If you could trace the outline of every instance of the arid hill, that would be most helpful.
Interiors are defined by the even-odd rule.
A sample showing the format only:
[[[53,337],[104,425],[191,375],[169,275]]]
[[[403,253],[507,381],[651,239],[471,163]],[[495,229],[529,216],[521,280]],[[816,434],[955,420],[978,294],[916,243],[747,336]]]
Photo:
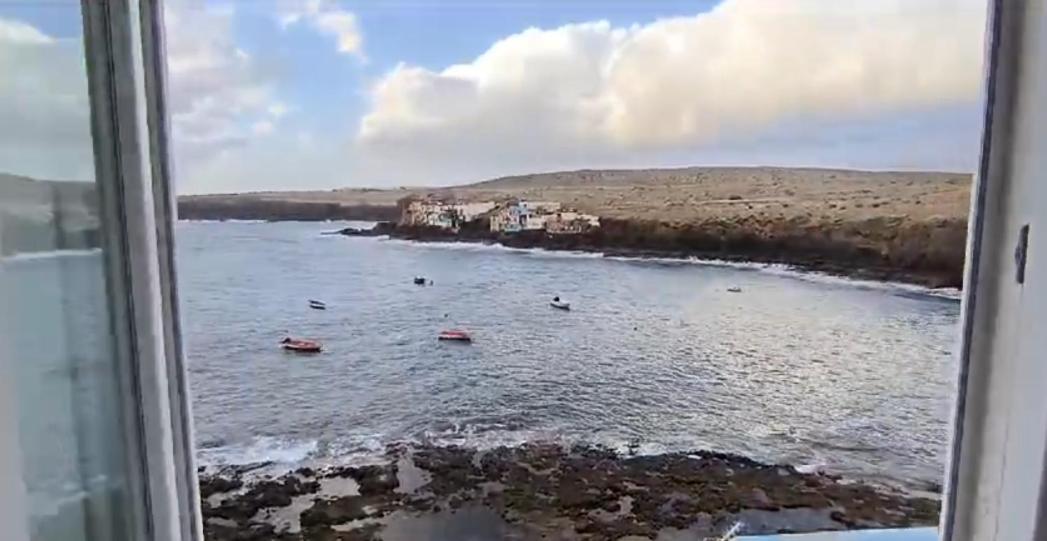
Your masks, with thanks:
[[[965,218],[968,208],[970,175],[959,173],[917,172],[875,172],[844,170],[753,167],[693,167],[674,169],[614,170],[586,170],[505,177],[473,184],[445,188],[351,189],[186,196],[179,199],[183,217],[191,217],[201,206],[220,205],[233,214],[240,208],[268,202],[312,204],[336,204],[343,207],[394,206],[397,199],[409,195],[452,195],[470,201],[516,197],[538,200],[553,200],[605,217],[687,223],[713,218],[806,219],[819,222],[850,221],[889,216],[916,220]]]
[[[395,219],[394,202],[407,195],[451,196],[464,201],[500,200],[511,198],[558,201],[582,211],[602,216],[605,226],[601,233],[575,239],[515,239],[511,241],[546,247],[682,255],[787,263],[834,272],[957,287],[961,284],[971,177],[968,173],[876,171],[758,167],[691,167],[674,169],[617,170],[586,170],[511,176],[457,187],[384,190],[345,189],[320,192],[274,192],[186,197],[179,201],[183,218],[300,219]]]

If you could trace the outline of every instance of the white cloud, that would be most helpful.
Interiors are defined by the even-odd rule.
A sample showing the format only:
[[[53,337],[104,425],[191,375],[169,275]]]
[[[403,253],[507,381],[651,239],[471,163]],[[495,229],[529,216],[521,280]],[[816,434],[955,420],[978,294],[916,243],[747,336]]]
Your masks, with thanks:
[[[41,32],[34,27],[19,21],[0,19],[0,42],[4,42],[8,44],[33,44],[37,45],[54,43],[54,39]]]
[[[547,30],[532,28],[502,39],[473,60],[436,71],[403,63],[384,76],[371,90],[371,108],[359,125],[357,139],[369,158],[399,168],[416,161],[419,171],[461,171],[456,163],[470,162],[474,170],[503,172],[612,161],[623,154],[693,150],[752,137],[788,122],[855,120],[908,110],[916,111],[975,102],[980,86],[984,5],[974,0],[871,0],[837,3],[814,0],[727,0],[706,14],[663,19],[644,25],[616,27],[606,22],[575,24]]]
[[[272,133],[275,129],[273,122],[266,120],[255,122],[252,126],[252,132],[259,135],[266,135]]]
[[[192,175],[196,163],[233,147],[243,145],[253,137],[267,135],[275,129],[270,109],[286,107],[276,98],[275,85],[255,58],[238,46],[234,38],[235,10],[229,6],[217,8],[206,5],[200,0],[178,0],[168,3],[165,15],[168,59],[170,104],[176,155],[182,170],[188,175]]]
[[[23,22],[0,17],[0,133],[0,171],[36,177],[73,180],[88,180],[94,177],[86,75],[80,39],[56,39]]]
[[[287,0],[278,18],[282,27],[286,28],[300,22],[305,22],[321,33],[335,38],[338,52],[345,54],[353,54],[364,60],[363,45],[363,37],[355,14],[341,8],[333,0]]]
[[[977,150],[963,141],[976,138],[983,7],[975,0],[864,0],[837,4],[818,0],[728,0],[711,12],[622,27],[599,21],[546,29],[528,29],[496,41],[483,54],[437,70],[401,63],[368,87],[369,108],[360,121],[337,128],[300,132],[313,112],[281,99],[271,60],[243,49],[234,39],[237,12],[195,0],[169,0],[167,18],[171,108],[180,192],[191,192],[368,185],[433,184],[476,180],[501,174],[580,167],[637,167],[724,163],[762,163],[889,167],[947,167],[968,161]],[[86,85],[80,39],[58,39],[22,22],[0,19],[0,169],[51,178],[89,178],[92,172]],[[315,0],[285,11],[282,23],[310,25],[361,55],[360,41],[341,40],[357,24],[333,3]]]
[[[286,105],[280,102],[275,102],[268,107],[267,111],[269,115],[276,119],[280,119],[290,112],[290,108]]]
[[[179,180],[199,190],[209,188],[198,184],[215,181],[194,177],[203,163],[222,153],[258,138],[270,137],[291,108],[276,97],[276,82],[269,77],[267,68],[234,42],[234,9],[206,4],[201,0],[174,0],[167,2],[165,14],[169,79],[169,105]],[[88,97],[81,37],[57,39],[24,22],[0,17],[0,118],[0,170],[44,178],[88,179],[93,176]],[[79,17],[78,10],[72,9],[62,14],[73,20]]]

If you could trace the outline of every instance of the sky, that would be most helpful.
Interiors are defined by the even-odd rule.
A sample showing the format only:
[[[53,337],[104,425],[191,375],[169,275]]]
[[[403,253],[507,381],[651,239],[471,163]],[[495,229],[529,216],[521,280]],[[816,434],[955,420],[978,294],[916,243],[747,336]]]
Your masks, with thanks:
[[[984,0],[387,0],[167,0],[165,13],[176,188],[182,194],[460,184],[504,175],[569,169],[729,165],[762,165],[972,171],[976,162],[981,114]],[[74,0],[0,0],[0,171],[52,179],[92,179],[93,172],[79,2]]]

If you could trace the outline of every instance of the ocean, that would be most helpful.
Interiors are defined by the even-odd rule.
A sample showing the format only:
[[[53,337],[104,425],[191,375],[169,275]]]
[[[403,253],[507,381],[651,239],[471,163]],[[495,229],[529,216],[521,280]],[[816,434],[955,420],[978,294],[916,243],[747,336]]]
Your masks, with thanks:
[[[177,227],[178,273],[199,461],[211,465],[272,461],[284,466],[369,461],[379,457],[388,443],[409,442],[489,447],[532,441],[585,442],[643,454],[702,449],[736,453],[769,462],[819,466],[842,475],[918,487],[939,481],[943,473],[954,379],[959,300],[956,292],[939,292],[906,285],[856,281],[771,266],[692,261],[607,258],[598,254],[520,250],[476,244],[428,243],[322,234],[347,223],[180,222]],[[316,356],[283,352],[278,343],[285,335],[320,340],[326,349]],[[453,328],[467,329],[475,339],[471,345],[437,342],[439,331]],[[553,309],[548,302],[556,295],[572,303],[570,312]],[[326,311],[309,309],[308,298],[325,301]],[[416,274],[432,280],[432,285],[413,285]]]

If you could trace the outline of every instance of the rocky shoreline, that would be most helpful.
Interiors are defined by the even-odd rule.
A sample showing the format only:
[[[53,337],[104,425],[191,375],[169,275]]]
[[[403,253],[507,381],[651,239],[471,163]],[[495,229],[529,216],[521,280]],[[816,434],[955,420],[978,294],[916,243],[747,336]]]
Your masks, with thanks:
[[[766,224],[750,223],[676,224],[631,220],[602,219],[600,228],[585,233],[556,235],[535,231],[507,234],[494,233],[482,222],[468,224],[457,232],[435,227],[405,226],[390,222],[380,222],[371,230],[343,229],[341,234],[353,236],[382,236],[422,242],[464,242],[495,243],[510,247],[593,252],[625,257],[698,259],[790,265],[799,269],[869,280],[906,282],[933,288],[962,287],[966,230],[966,220],[945,220],[911,223],[901,219],[876,218],[859,224],[843,224],[829,228],[797,222]]]
[[[452,446],[391,446],[382,462],[364,466],[331,466],[320,469],[303,468],[277,476],[252,474],[253,467],[225,467],[199,474],[206,539],[213,540],[349,540],[420,541],[428,538],[593,540],[696,539],[719,535],[740,521],[743,534],[757,534],[936,525],[940,506],[936,497],[915,497],[900,491],[816,473],[804,473],[791,466],[764,464],[739,456],[709,452],[674,453],[652,456],[622,456],[603,448],[580,445],[568,448],[552,444],[535,443],[481,451]]]
[[[254,220],[277,221],[312,221],[357,220],[368,221],[397,219],[398,211],[395,206],[311,201],[287,201],[245,196],[230,200],[217,196],[185,196],[178,199],[178,215],[181,220]]]

